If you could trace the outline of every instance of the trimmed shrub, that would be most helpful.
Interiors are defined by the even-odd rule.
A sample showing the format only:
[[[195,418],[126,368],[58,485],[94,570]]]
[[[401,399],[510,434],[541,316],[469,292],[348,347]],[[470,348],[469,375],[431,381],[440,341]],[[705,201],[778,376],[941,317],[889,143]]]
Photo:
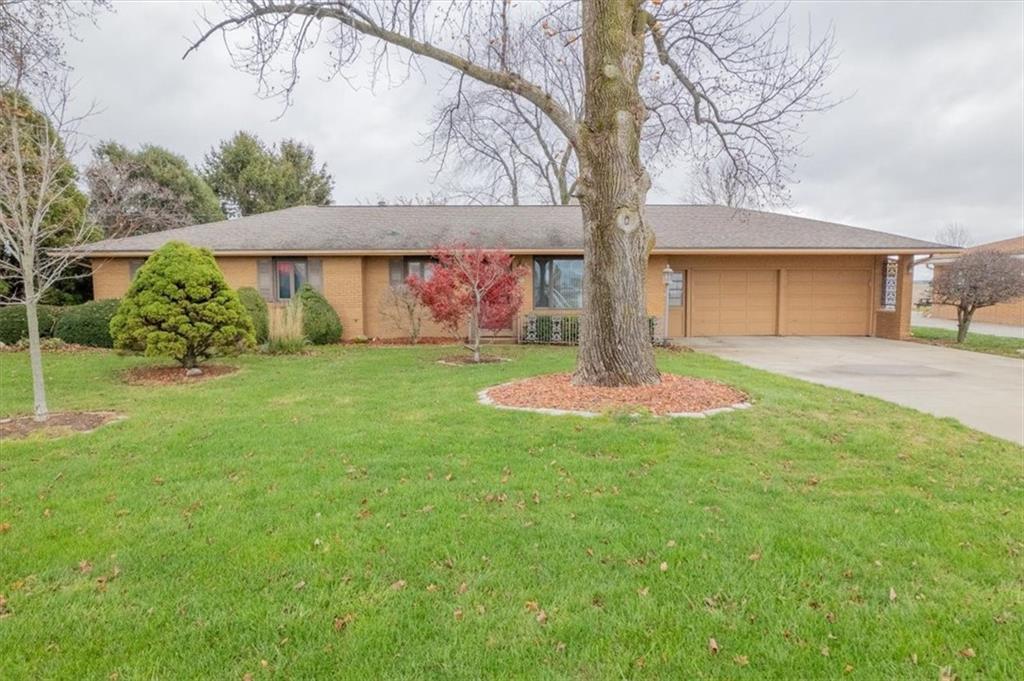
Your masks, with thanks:
[[[336,312],[324,297],[324,296],[308,285],[303,285],[298,292],[298,298],[301,302],[303,313],[303,326],[305,335],[309,342],[319,345],[335,343],[340,340],[342,333],[342,325]]]
[[[210,251],[172,240],[150,256],[138,271],[117,312],[109,325],[116,349],[143,350],[147,356],[170,356],[187,368],[192,368],[215,353],[232,354],[255,345],[252,320],[236,294],[227,284]]]
[[[113,348],[113,341],[110,334],[110,322],[117,311],[120,301],[116,299],[109,299],[88,302],[78,305],[64,308],[54,328],[53,336],[67,343],[104,348]]]
[[[269,341],[269,316],[267,303],[257,290],[251,287],[239,288],[237,292],[240,301],[247,311],[253,323],[255,337],[258,344],[263,344]]]
[[[0,306],[0,342],[7,344],[16,344],[19,340],[28,338],[27,314],[23,304]],[[52,337],[54,329],[62,309],[57,306],[39,304],[38,309],[39,332],[41,338]]]

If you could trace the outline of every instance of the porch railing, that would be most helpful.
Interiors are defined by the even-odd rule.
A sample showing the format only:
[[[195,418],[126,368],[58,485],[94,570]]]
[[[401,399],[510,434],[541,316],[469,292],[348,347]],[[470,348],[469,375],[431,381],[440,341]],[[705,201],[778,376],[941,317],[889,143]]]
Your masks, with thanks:
[[[580,328],[582,320],[581,315],[562,315],[542,313],[537,314],[531,313],[522,316],[518,321],[518,332],[517,336],[520,343],[535,344],[578,345]],[[651,315],[648,319],[650,336],[652,343],[659,345],[664,342],[660,318]]]

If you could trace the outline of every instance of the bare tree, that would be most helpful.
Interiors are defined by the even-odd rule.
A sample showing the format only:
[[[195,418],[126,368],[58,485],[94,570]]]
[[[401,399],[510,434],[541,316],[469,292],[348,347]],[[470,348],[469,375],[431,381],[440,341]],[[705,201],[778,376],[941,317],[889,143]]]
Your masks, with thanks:
[[[395,327],[405,333],[413,344],[417,343],[421,335],[423,323],[429,315],[429,311],[420,303],[419,299],[409,287],[404,285],[388,287],[382,295],[379,304],[380,315]]]
[[[585,266],[584,311],[574,382],[599,386],[658,383],[645,306],[646,267],[655,238],[644,212],[651,181],[640,154],[647,120],[654,119],[653,145],[685,144],[695,159],[726,158],[735,166],[740,182],[754,194],[772,196],[782,191],[801,141],[798,126],[803,115],[832,105],[822,88],[833,67],[831,32],[798,51],[785,30],[785,9],[730,0],[719,2],[592,0],[516,4],[499,0],[472,3],[399,0],[385,3],[372,0],[230,0],[223,3],[225,17],[209,21],[189,52],[222,32],[237,66],[259,77],[261,94],[291,97],[299,77],[300,56],[322,40],[330,41],[331,74],[343,74],[363,55],[370,55],[373,75],[390,76],[395,61],[414,68],[422,57],[451,67],[459,84],[469,80],[510,93],[525,107],[535,107],[572,147],[578,164],[576,191],[583,217]],[[582,119],[558,90],[547,85],[548,62],[524,51],[513,37],[530,30],[541,31],[549,39],[570,47],[579,43],[582,72]]]
[[[958,334],[956,342],[961,343],[966,339],[973,315],[979,309],[1024,296],[1024,262],[1011,254],[993,250],[979,250],[964,253],[951,263],[937,267],[932,284],[933,303],[953,305],[957,308]]]
[[[449,197],[444,193],[440,191],[432,191],[423,195],[418,194],[408,195],[397,195],[389,199],[385,199],[383,195],[379,194],[376,200],[361,199],[357,202],[362,205],[369,205],[386,206],[390,205],[399,206],[437,206],[448,205],[450,202]]]
[[[936,242],[941,244],[964,248],[970,245],[972,241],[969,229],[961,223],[957,222],[950,222],[936,232]]]
[[[73,248],[91,240],[92,229],[81,216],[72,211],[58,210],[62,200],[76,189],[76,173],[69,159],[77,150],[75,140],[80,119],[68,114],[69,90],[66,81],[41,87],[34,101],[16,91],[0,91],[0,237],[5,257],[0,260],[0,269],[17,283],[15,302],[24,303],[27,317],[30,360],[33,381],[34,413],[37,420],[45,420],[48,414],[42,364],[38,318],[38,305],[43,295],[58,282],[70,277],[69,268],[78,258]],[[64,247],[60,250],[47,248],[56,241]]]
[[[77,4],[46,0],[0,1],[0,243],[3,249],[0,272],[16,282],[13,302],[24,302],[27,320],[35,418],[43,422],[48,416],[38,321],[38,304],[43,295],[58,282],[74,275],[70,269],[78,258],[74,248],[90,240],[92,232],[82,213],[65,209],[67,197],[76,192],[77,173],[70,160],[81,148],[77,130],[84,117],[70,113],[69,68],[64,60],[63,42],[77,19],[94,17],[97,10],[108,5],[104,2]],[[60,251],[49,247],[57,242],[63,247]]]
[[[85,175],[90,197],[89,212],[93,221],[102,227],[107,238],[117,238],[166,230],[193,224],[194,220],[185,197],[162,185],[144,174],[140,163],[130,158],[97,158],[86,168]]]
[[[691,192],[691,199],[694,203],[716,205],[737,208],[747,207],[752,203],[749,199],[747,190],[740,180],[735,168],[731,163],[720,161],[696,168],[693,173],[694,180]]]

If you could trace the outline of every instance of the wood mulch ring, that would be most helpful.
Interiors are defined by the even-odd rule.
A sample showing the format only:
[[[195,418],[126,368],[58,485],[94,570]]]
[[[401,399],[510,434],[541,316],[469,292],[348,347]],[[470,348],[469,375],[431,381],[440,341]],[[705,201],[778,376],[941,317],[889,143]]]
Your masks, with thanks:
[[[480,355],[480,362],[475,362],[470,354],[456,355],[443,357],[437,360],[437,363],[452,366],[471,366],[483,364],[491,364],[511,361],[507,358],[500,357],[489,355]]]
[[[0,439],[7,440],[15,440],[24,438],[38,432],[44,432],[47,437],[54,438],[74,433],[85,433],[90,432],[108,423],[123,419],[124,415],[114,412],[59,412],[50,414],[47,420],[42,422],[37,422],[33,416],[20,416],[0,419]]]
[[[237,366],[209,364],[200,366],[202,374],[194,376],[188,376],[185,369],[179,366],[143,366],[126,370],[123,374],[123,379],[126,383],[134,385],[161,385],[192,384],[227,375],[239,371]]]
[[[478,398],[481,403],[501,408],[553,414],[572,414],[584,416],[596,416],[602,413],[627,413],[646,412],[654,415],[676,417],[688,416],[700,417],[750,406],[747,395],[727,385],[709,380],[663,373],[659,385],[618,387],[573,386],[569,372],[539,376],[496,386],[481,391]]]

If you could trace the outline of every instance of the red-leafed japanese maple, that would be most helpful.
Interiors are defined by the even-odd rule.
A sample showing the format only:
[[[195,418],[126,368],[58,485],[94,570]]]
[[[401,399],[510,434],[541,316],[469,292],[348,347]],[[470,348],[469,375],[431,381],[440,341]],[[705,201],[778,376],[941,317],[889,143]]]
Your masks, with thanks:
[[[410,276],[407,281],[409,288],[429,311],[434,321],[442,325],[455,336],[462,337],[465,328],[468,341],[466,348],[472,352],[474,362],[480,362],[480,338],[482,329],[497,330],[508,328],[522,303],[521,281],[527,269],[515,264],[513,256],[502,250],[471,248],[465,245],[435,248],[432,254],[436,261],[428,278]]]

